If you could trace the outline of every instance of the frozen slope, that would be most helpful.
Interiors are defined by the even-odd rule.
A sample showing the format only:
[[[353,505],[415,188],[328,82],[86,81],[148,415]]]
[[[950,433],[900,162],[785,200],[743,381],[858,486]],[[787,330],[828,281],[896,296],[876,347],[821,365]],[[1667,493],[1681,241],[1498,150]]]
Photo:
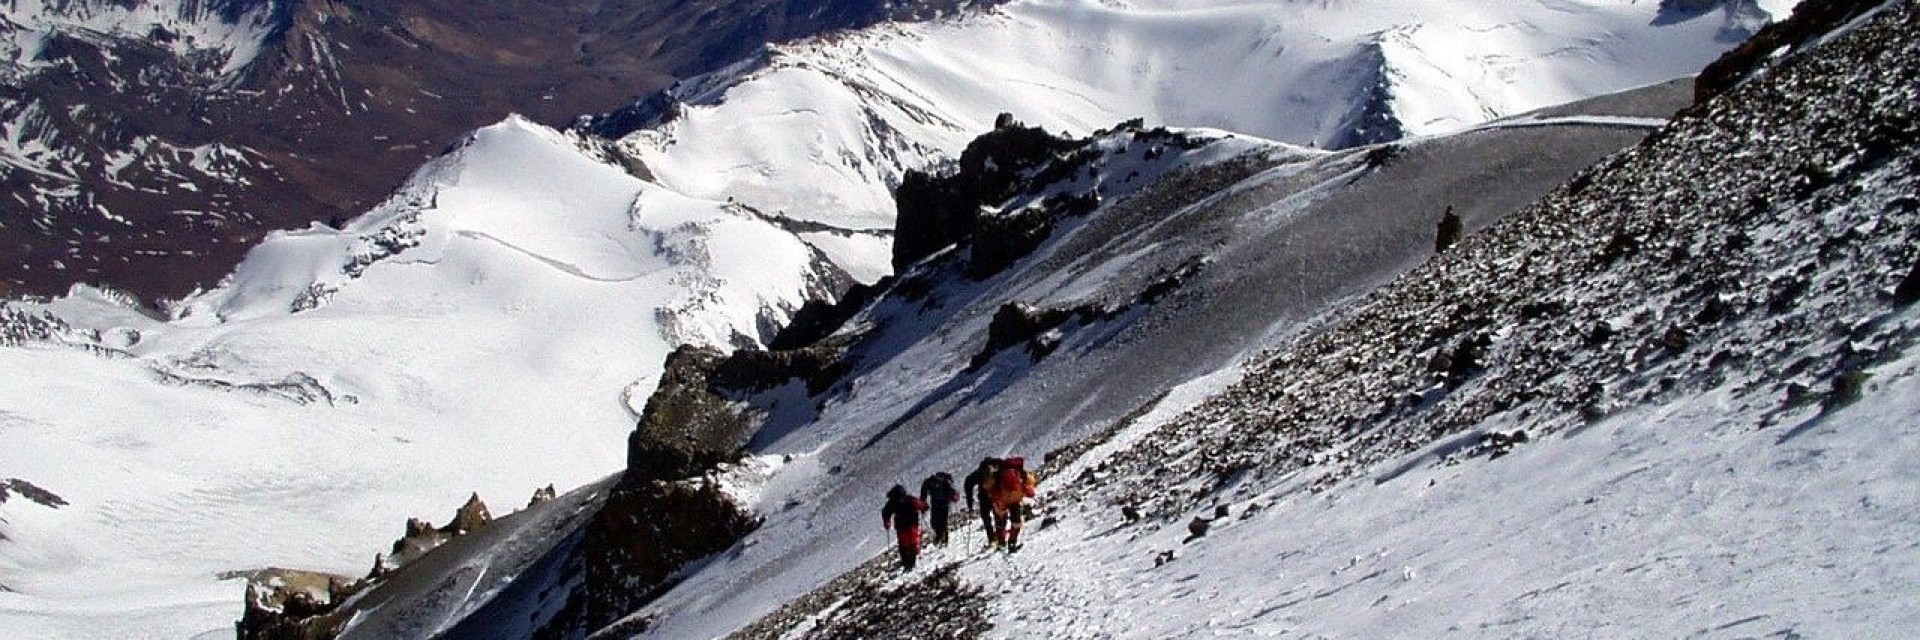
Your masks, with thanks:
[[[988,624],[985,637],[1153,638],[1168,637],[1904,637],[1917,619],[1911,593],[1920,573],[1915,416],[1920,415],[1920,148],[1914,108],[1920,70],[1920,5],[1893,1],[1878,19],[1684,115],[1629,152],[1610,158],[1544,197],[1245,362],[1179,386],[1059,452],[1043,484],[1049,519],[1014,556],[938,550],[926,569],[904,577],[884,568],[887,541],[848,532],[876,562],[814,593],[742,638],[904,635],[936,618]],[[952,464],[935,459],[901,479]]]
[[[1524,0],[1516,2],[1250,2],[1023,0],[947,21],[891,26],[772,48],[760,59],[682,83],[664,95],[599,122],[603,133],[621,136],[622,151],[641,160],[665,186],[703,198],[733,197],[758,208],[854,230],[890,227],[890,190],[905,172],[947,159],[1005,111],[1034,126],[1080,134],[1137,116],[1153,124],[1221,128],[1304,146],[1338,147],[1455,130],[1503,116],[1692,74],[1765,22],[1761,5],[1738,2],[1700,12],[1678,12],[1631,0]],[[883,237],[813,237],[843,265],[868,280],[887,270],[870,259],[884,254]],[[1792,2],[1767,2],[1764,9],[1783,16]]]
[[[318,227],[275,235],[254,250],[226,285],[180,304],[176,321],[156,321],[91,291],[20,310],[53,312],[77,327],[55,337],[0,349],[0,459],[7,478],[22,478],[72,503],[56,509],[17,499],[0,506],[0,637],[181,637],[230,627],[238,612],[240,583],[215,577],[221,572],[287,565],[361,575],[412,515],[440,522],[476,489],[500,514],[520,506],[538,486],[578,487],[621,468],[634,403],[651,391],[665,353],[678,344],[749,345],[805,300],[824,296],[837,275],[793,235],[725,203],[685,199],[596,160],[589,144],[516,118],[478,132],[460,148],[425,168],[385,206],[339,230]]]
[[[842,331],[858,340],[845,357],[854,372],[834,389],[810,398],[791,388],[753,399],[770,417],[754,447],[767,460],[790,460],[755,495],[766,525],[635,617],[651,617],[654,637],[708,637],[726,634],[884,550],[890,540],[875,522],[877,492],[897,482],[912,486],[933,470],[965,472],[984,455],[1014,454],[1038,462],[1048,450],[1075,443],[1164,400],[1166,413],[1195,402],[1235,379],[1237,363],[1266,346],[1314,325],[1344,302],[1417,265],[1432,252],[1434,226],[1448,203],[1475,229],[1522,205],[1582,167],[1640,138],[1647,128],[1588,124],[1578,119],[1536,127],[1499,126],[1406,142],[1384,165],[1372,148],[1332,154],[1192,131],[1173,141],[1122,132],[1100,138],[1092,166],[1053,174],[1076,176],[1051,189],[1102,194],[1100,209],[1083,217],[1061,217],[1047,242],[1000,273],[969,279],[965,246],[935,257],[902,274],[904,281]],[[1045,357],[1031,356],[1025,340],[997,352],[986,347],[996,317],[1015,302],[1046,310],[1102,309],[1093,316],[1076,316],[1037,338],[1055,345]],[[1014,198],[1004,209],[1019,212],[1042,196]]]
[[[1498,43],[1478,64],[1514,62],[1510,79],[1487,79],[1520,97],[1472,102],[1503,110],[1686,74],[1721,48],[1729,14],[1718,11],[1663,25],[1653,3],[1599,2],[1369,6],[1292,3],[1230,5],[1034,2],[924,27],[888,27],[775,50],[766,59],[683,86],[678,119],[604,143],[514,120],[490,128],[422,171],[389,202],[340,230],[316,228],[274,234],[222,287],[180,303],[175,320],[153,320],[87,291],[43,306],[80,327],[62,338],[0,349],[6,375],[0,378],[0,469],[67,498],[59,509],[15,499],[0,507],[0,636],[178,637],[228,627],[240,587],[217,573],[285,563],[358,574],[410,516],[440,517],[475,489],[504,511],[540,485],[579,486],[619,468],[622,441],[666,351],[677,343],[754,344],[803,300],[830,290],[838,275],[796,233],[865,280],[887,272],[888,187],[905,171],[950,155],[1004,110],[1053,129],[1086,130],[1138,115],[1172,123],[1225,125],[1303,143],[1329,142],[1373,96],[1411,101],[1431,87],[1376,92],[1389,61],[1453,60],[1438,42]],[[1404,200],[1382,179],[1368,184],[1407,215],[1397,226],[1345,225],[1317,216],[1314,233],[1375,233],[1396,237],[1391,258],[1322,241],[1314,259],[1371,265],[1363,274],[1315,262],[1311,287],[1276,288],[1254,279],[1222,279],[1220,296],[1282,296],[1281,309],[1248,307],[1295,321],[1408,265],[1429,239],[1433,200]],[[1116,399],[1092,414],[1119,413],[1157,386],[1218,369],[1285,322],[1251,313],[1206,328],[1237,341],[1197,338],[1149,355],[1177,357],[1169,368],[1110,392],[1084,367],[1071,386]],[[1077,266],[1072,282],[1030,285],[1033,300],[1082,301],[1115,271],[1145,277],[1181,264],[1165,257]],[[1578,144],[1523,181],[1537,189],[1624,141]],[[1308,192],[1255,225],[1280,225],[1319,194],[1276,173],[1264,194]],[[995,426],[1024,447],[1065,438],[1051,423]],[[864,442],[913,405],[898,406],[844,423]],[[729,597],[762,609],[799,586],[778,580]],[[900,365],[907,391],[956,380],[952,370]],[[1482,222],[1525,198],[1491,189],[1468,213]],[[1048,418],[1081,430],[1096,419],[1071,403],[1048,403]],[[1459,33],[1511,24],[1516,38],[1421,39],[1418,32]],[[809,459],[832,431],[767,444]],[[941,367],[956,366],[964,342],[919,345]],[[1351,154],[1315,165],[1319,179],[1336,181],[1358,161]],[[970,331],[982,330],[998,298],[966,309]],[[1510,182],[1506,175],[1439,187],[1443,194]],[[780,569],[786,577],[838,567],[852,557]],[[1213,247],[1167,231],[1189,258]],[[985,440],[968,440],[944,461],[956,466]],[[866,484],[840,484],[844,496],[864,496]],[[1269,204],[1242,201],[1239,214]],[[1156,256],[1147,243],[1126,250]]]

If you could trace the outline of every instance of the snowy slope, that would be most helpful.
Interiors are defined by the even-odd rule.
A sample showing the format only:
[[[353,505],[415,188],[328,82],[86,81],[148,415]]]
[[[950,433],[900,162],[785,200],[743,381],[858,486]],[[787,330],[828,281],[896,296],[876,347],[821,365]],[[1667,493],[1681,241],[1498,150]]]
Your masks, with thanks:
[[[0,468],[68,500],[60,509],[17,500],[0,507],[0,630],[11,636],[179,637],[228,627],[239,586],[218,573],[288,563],[358,574],[410,516],[437,517],[473,491],[510,506],[539,485],[580,486],[619,468],[623,439],[669,348],[684,341],[730,347],[755,344],[802,302],[843,284],[815,246],[865,280],[887,271],[888,185],[955,152],[1003,110],[1049,128],[1082,131],[1141,114],[1153,121],[1233,126],[1303,143],[1329,143],[1372,89],[1352,71],[1459,58],[1507,70],[1486,75],[1475,101],[1425,102],[1409,132],[1440,131],[1541,104],[1685,74],[1723,48],[1724,11],[1661,26],[1653,3],[1596,2],[1366,6],[1032,3],[932,26],[884,28],[772,51],[769,58],[686,86],[677,120],[608,143],[508,119],[425,168],[389,202],[338,230],[317,227],[274,234],[221,287],[181,302],[164,322],[89,290],[41,306],[80,327],[65,338],[0,349],[0,369],[44,374],[0,376]],[[872,385],[889,391],[844,405],[824,430],[769,435],[763,446],[799,460],[764,496],[763,505],[813,490],[832,449],[872,470],[833,481],[833,508],[779,526],[847,522],[879,476],[920,471],[891,462],[941,425],[988,421],[996,430],[958,439],[939,463],[958,467],[983,448],[1057,444],[1139,405],[1163,387],[1216,371],[1333,303],[1413,266],[1429,245],[1434,203],[1457,200],[1477,227],[1643,132],[1634,121],[1493,130],[1409,145],[1411,163],[1367,170],[1360,155],[1279,150],[1272,173],[1230,195],[1199,236],[1176,224],[1112,248],[1090,233],[1006,290],[954,290],[959,331],[936,340],[876,347]],[[1266,246],[1242,245],[1199,293],[1113,328],[1120,344],[1166,344],[1140,353],[1168,366],[1129,368],[1119,356],[1094,356],[1065,373],[1007,377],[972,388],[956,372],[999,303],[1015,298],[1064,304],[1122,298],[1241,233],[1300,250],[1291,264],[1274,262]],[[781,545],[744,556],[780,577],[697,607],[763,611],[804,588],[792,576],[821,575],[872,552],[873,537],[794,565],[770,562],[811,548]],[[981,392],[1021,403],[1055,383],[1084,392],[1084,404],[1049,395],[1039,423],[1009,424],[1000,404],[968,405]],[[1497,47],[1467,55],[1419,37],[1511,25],[1516,38],[1466,38]],[[1371,174],[1354,206],[1373,213],[1351,219],[1315,205],[1345,179]],[[1416,190],[1395,186],[1425,172],[1395,167],[1473,166],[1496,157],[1506,163]],[[1226,300],[1247,310],[1191,326],[1188,340],[1167,339],[1189,310]],[[724,631],[740,620],[691,614],[666,627]],[[892,423],[926,396],[942,407],[943,420]],[[1428,78],[1389,92],[1396,100],[1421,101],[1444,82]],[[884,432],[902,434],[883,448],[846,452]],[[1145,376],[1110,386],[1099,367]],[[1133,258],[1074,263],[1075,250]],[[1126,225],[1171,211],[1151,207],[1126,214]],[[1569,143],[1563,129],[1600,133]],[[1272,146],[1242,137],[1234,150]]]
[[[904,577],[882,569],[887,543],[876,529],[840,567],[880,559],[799,602],[745,638],[909,634],[933,614],[990,625],[986,637],[1564,637],[1905,637],[1917,620],[1910,593],[1920,573],[1915,417],[1920,416],[1920,254],[1920,149],[1914,114],[1920,51],[1913,41],[1920,5],[1893,1],[1885,17],[1687,115],[1629,153],[1607,160],[1546,197],[1247,362],[1175,387],[1071,446],[1043,473],[1048,519],[1012,557],[956,548],[933,552],[931,567]],[[725,580],[672,602],[738,621],[711,601]],[[709,635],[724,624],[701,620],[671,627],[662,637]],[[953,463],[939,458],[898,474],[903,481]],[[946,429],[979,429],[964,411]]]
[[[785,391],[754,400],[771,416],[755,446],[766,460],[793,456],[757,495],[765,526],[637,616],[654,616],[656,637],[707,637],[726,634],[886,548],[888,537],[874,522],[874,492],[895,483],[913,484],[933,470],[966,471],[984,455],[1015,454],[1033,459],[1164,401],[1170,415],[1234,380],[1237,363],[1271,342],[1297,333],[1343,302],[1420,263],[1432,250],[1434,222],[1449,203],[1477,229],[1592,162],[1642,136],[1647,129],[1580,124],[1578,120],[1540,127],[1496,127],[1408,142],[1383,166],[1372,149],[1330,153],[1187,133],[1212,142],[1186,154],[1173,151],[1185,145],[1144,136],[1108,150],[1092,179],[1072,180],[1059,188],[1101,192],[1103,207],[1083,219],[1064,219],[1046,244],[1002,273],[978,280],[966,278],[965,250],[950,251],[904,274],[905,282],[842,330],[860,339],[847,358],[856,372],[834,390],[807,400]],[[1047,334],[1059,346],[1035,360],[1019,345],[995,353],[983,351],[996,312],[1014,302],[1052,309],[1098,308],[1097,316],[1072,319]],[[1017,197],[1006,208],[1017,212],[1031,200]],[[1130,140],[1123,132],[1102,140],[1107,145]]]
[[[478,132],[461,148],[425,168],[390,202],[340,231],[321,227],[278,234],[254,249],[226,286],[180,303],[176,321],[155,320],[90,291],[22,310],[49,310],[79,327],[64,338],[1,349],[0,469],[63,496],[71,505],[53,510],[17,500],[0,507],[0,635],[11,637],[180,637],[231,626],[240,586],[216,574],[283,564],[362,574],[410,515],[439,521],[475,489],[504,514],[542,485],[580,486],[621,468],[634,408],[651,390],[665,353],[677,344],[750,345],[805,300],[826,296],[837,275],[793,235],[726,203],[691,200],[645,183],[583,151],[581,141],[516,118]]]
[[[1215,127],[1300,145],[1336,147],[1449,131],[1503,116],[1692,74],[1774,15],[1785,15],[1792,2],[1744,3],[1692,13],[1662,9],[1665,3],[1612,0],[1489,2],[1245,2],[1029,0],[943,22],[893,26],[773,48],[760,59],[683,83],[601,127],[622,137],[622,151],[643,161],[664,185],[703,198],[733,197],[761,209],[853,230],[888,227],[892,215],[890,191],[906,169],[923,168],[953,155],[1003,111],[1044,129],[1082,134],[1137,116],[1152,124]],[[843,266],[869,280],[886,270],[868,261],[883,238],[819,239]]]

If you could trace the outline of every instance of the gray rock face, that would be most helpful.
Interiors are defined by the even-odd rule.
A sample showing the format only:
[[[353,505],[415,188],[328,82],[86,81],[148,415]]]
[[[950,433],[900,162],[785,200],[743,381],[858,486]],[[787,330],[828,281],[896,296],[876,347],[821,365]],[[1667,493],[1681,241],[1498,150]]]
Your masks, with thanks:
[[[635,431],[629,436],[627,474],[630,481],[674,480],[699,476],[720,462],[731,460],[751,436],[756,426],[742,410],[729,400],[716,394],[709,378],[727,357],[718,350],[709,347],[683,346],[669,356],[657,390],[649,399]]]

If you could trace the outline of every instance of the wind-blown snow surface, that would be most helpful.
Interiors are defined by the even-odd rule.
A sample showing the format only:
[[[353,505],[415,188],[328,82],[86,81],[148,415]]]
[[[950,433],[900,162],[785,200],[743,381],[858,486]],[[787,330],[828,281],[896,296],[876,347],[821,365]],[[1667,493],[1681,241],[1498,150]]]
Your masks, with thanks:
[[[15,499],[0,508],[0,637],[182,637],[230,627],[239,612],[241,583],[215,578],[219,572],[289,565],[360,575],[414,515],[441,523],[475,489],[501,514],[519,506],[540,486],[580,487],[623,467],[625,436],[668,351],[680,343],[751,344],[837,274],[813,269],[817,256],[793,235],[726,203],[689,200],[595,160],[579,140],[516,118],[476,133],[463,147],[425,168],[390,202],[340,231],[319,227],[276,235],[255,249],[226,286],[181,303],[178,320],[161,322],[87,290],[41,306],[77,326],[65,338],[0,349],[0,467],[71,502],[57,510]]]
[[[1651,0],[1582,0],[1330,2],[1204,2],[1189,0],[1023,0],[944,22],[890,26],[771,49],[764,58],[676,86],[671,122],[624,137],[622,150],[642,159],[663,184],[690,195],[712,199],[732,197],[766,210],[852,229],[889,227],[893,213],[889,193],[905,169],[921,168],[953,155],[1004,111],[1030,124],[1081,135],[1126,119],[1143,116],[1149,124],[1220,128],[1300,145],[1334,147],[1455,130],[1499,117],[1692,74],[1759,26],[1752,14],[1730,8],[1676,15]],[[886,269],[864,261],[882,239],[819,239],[843,266],[868,280]],[[1755,5],[1782,16],[1794,2],[1773,1]]]

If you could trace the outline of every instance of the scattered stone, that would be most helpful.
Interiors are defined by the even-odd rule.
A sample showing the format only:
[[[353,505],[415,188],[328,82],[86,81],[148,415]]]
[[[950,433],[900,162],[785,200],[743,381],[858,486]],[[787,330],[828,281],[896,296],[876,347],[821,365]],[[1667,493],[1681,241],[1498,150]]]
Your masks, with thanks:
[[[1189,537],[1182,541],[1183,543],[1192,541],[1206,536],[1211,526],[1211,521],[1205,518],[1196,516],[1188,525]]]

